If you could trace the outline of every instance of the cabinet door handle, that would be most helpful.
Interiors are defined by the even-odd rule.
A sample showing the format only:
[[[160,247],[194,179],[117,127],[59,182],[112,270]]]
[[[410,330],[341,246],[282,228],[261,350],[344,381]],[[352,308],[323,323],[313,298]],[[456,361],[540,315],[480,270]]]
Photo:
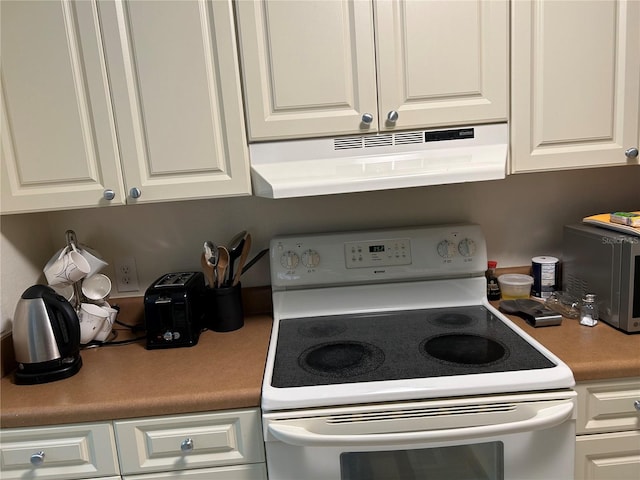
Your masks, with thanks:
[[[139,188],[135,187],[131,188],[129,193],[132,198],[136,199],[140,197],[141,195],[141,191]]]
[[[188,439],[183,440],[181,444],[181,450],[186,453],[192,452],[194,448],[194,443],[192,439],[190,438],[186,438]]]
[[[625,151],[625,156],[629,158],[637,158],[639,154],[639,150],[637,147],[633,147],[628,149]]]
[[[43,464],[44,462],[45,457],[45,453],[44,451],[40,451],[38,452],[33,454],[30,458],[30,463],[34,466],[39,466]]]
[[[635,410],[640,412],[640,400],[635,400],[634,403]]]
[[[398,119],[399,115],[397,111],[393,110],[389,112],[387,116],[387,121],[391,123],[396,123],[396,122]]]
[[[103,193],[103,198],[108,201],[110,201],[114,199],[115,197],[115,192],[111,189],[105,189]]]
[[[372,123],[374,118],[372,114],[368,113],[364,113],[361,119],[362,123],[368,125]]]

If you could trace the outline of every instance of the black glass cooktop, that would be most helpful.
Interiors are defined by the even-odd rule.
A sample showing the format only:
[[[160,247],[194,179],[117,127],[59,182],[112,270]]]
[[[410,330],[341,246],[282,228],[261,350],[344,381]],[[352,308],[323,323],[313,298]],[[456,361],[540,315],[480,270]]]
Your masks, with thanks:
[[[280,320],[271,386],[279,388],[432,377],[550,368],[556,366],[483,306],[432,309],[291,319]]]

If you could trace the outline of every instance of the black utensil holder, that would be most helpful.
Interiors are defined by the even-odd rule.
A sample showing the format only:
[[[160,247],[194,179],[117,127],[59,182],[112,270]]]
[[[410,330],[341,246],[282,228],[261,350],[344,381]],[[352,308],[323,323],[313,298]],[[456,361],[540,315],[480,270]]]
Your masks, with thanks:
[[[239,282],[236,286],[207,289],[207,300],[209,314],[207,319],[208,327],[212,330],[218,332],[228,332],[236,330],[240,328],[244,325],[244,317],[242,301],[241,285]]]

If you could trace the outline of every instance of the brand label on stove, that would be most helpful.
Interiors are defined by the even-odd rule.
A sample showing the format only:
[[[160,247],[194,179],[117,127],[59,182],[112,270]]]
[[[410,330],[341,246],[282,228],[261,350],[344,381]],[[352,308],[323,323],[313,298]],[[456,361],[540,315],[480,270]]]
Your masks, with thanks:
[[[400,239],[391,239],[345,243],[345,263],[347,269],[359,268],[380,267],[411,264],[411,244],[409,238],[402,238]]]

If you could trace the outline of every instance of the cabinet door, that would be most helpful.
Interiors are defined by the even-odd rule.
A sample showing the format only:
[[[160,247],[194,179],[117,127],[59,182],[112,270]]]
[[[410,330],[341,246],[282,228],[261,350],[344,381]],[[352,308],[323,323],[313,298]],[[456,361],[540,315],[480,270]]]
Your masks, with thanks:
[[[162,201],[245,194],[250,194],[249,169],[235,36],[231,1],[136,0],[126,1],[102,0],[99,5],[114,106],[129,203]],[[130,193],[136,188],[140,197]]]
[[[435,127],[464,124],[506,121],[508,106],[508,63],[509,27],[508,2],[503,0],[468,0],[452,2],[448,0],[429,1],[393,0],[377,0],[375,4],[379,115],[380,129]],[[397,121],[387,119],[392,111],[397,113]]]
[[[336,1],[312,0],[301,2],[272,0],[236,2],[238,25],[249,136],[251,140],[322,136],[355,133],[365,133],[377,126],[376,89],[372,5],[369,1]],[[369,113],[370,123],[362,122],[364,113]]]
[[[511,129],[512,143],[511,172],[521,172],[614,165],[638,164],[638,158],[627,158],[624,151],[637,145],[640,79],[640,2],[619,0],[603,1],[529,1],[513,1],[512,44],[512,117]]]
[[[23,1],[2,0],[1,31],[2,48],[1,101],[2,213],[73,208],[124,203],[122,176],[105,66],[95,1],[72,2],[63,0]],[[113,190],[115,197],[110,202],[102,196],[106,189]]]
[[[637,480],[640,476],[640,458],[638,454],[640,450],[640,431],[590,435],[582,435],[577,438],[576,449],[575,480]]]

